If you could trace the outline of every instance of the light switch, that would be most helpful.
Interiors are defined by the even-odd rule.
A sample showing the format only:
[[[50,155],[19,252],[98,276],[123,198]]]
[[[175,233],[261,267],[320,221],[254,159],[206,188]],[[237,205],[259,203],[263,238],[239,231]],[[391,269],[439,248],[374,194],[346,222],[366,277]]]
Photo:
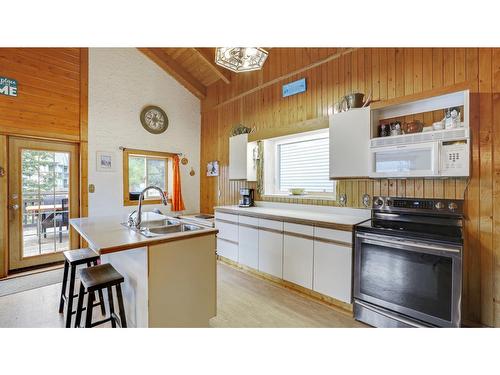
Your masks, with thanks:
[[[93,184],[89,184],[88,189],[89,193],[94,193],[95,191],[95,185]]]

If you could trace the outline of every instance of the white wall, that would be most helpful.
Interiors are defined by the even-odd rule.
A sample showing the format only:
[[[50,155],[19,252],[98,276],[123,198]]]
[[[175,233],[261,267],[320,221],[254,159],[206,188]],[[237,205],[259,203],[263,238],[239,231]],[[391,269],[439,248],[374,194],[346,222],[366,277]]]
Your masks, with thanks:
[[[134,48],[91,48],[89,54],[89,184],[95,184],[95,193],[89,193],[89,216],[100,216],[124,214],[132,211],[135,207],[123,207],[122,155],[119,146],[138,149],[171,152],[182,152],[189,160],[188,165],[181,165],[181,183],[186,212],[199,212],[200,163],[200,101],[154,63]],[[158,105],[165,111],[169,119],[169,127],[163,134],[157,135],[149,134],[142,126],[138,116],[145,105]],[[96,172],[96,151],[114,152],[116,161],[114,172]],[[170,209],[161,205],[148,205],[143,207],[148,211],[156,207],[164,212]],[[195,170],[196,176],[188,175],[192,166]]]

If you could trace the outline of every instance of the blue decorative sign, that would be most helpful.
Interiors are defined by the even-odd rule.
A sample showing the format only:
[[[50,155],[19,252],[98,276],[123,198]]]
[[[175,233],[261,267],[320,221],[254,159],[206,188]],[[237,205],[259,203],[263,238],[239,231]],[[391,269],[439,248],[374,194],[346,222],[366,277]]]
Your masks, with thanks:
[[[282,96],[285,97],[291,96],[296,94],[301,93],[306,91],[306,80],[307,79],[303,78],[296,81],[286,84],[285,83],[282,87]]]
[[[17,95],[17,82],[16,80],[4,77],[0,77],[0,94],[8,96],[11,96],[16,97]]]

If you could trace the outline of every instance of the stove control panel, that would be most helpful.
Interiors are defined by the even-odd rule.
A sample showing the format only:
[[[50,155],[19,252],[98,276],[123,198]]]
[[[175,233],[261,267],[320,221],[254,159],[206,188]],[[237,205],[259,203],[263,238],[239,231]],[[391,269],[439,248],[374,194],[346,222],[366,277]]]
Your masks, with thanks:
[[[455,214],[463,214],[463,200],[434,199],[416,198],[388,197],[379,196],[373,199],[373,211],[416,212],[435,212]]]

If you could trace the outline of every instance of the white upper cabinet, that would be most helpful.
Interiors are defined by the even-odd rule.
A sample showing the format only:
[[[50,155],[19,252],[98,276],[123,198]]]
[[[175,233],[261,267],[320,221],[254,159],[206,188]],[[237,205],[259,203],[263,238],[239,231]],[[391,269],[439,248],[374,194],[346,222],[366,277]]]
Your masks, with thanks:
[[[330,116],[330,178],[368,177],[369,173],[370,128],[370,107],[353,109]]]
[[[254,142],[249,142],[247,145],[247,174],[246,178],[248,182],[249,181],[253,182],[257,181],[257,171],[258,149],[258,144],[255,140]]]
[[[247,152],[248,134],[240,134],[229,138],[229,179],[234,180],[245,180],[247,177]]]

